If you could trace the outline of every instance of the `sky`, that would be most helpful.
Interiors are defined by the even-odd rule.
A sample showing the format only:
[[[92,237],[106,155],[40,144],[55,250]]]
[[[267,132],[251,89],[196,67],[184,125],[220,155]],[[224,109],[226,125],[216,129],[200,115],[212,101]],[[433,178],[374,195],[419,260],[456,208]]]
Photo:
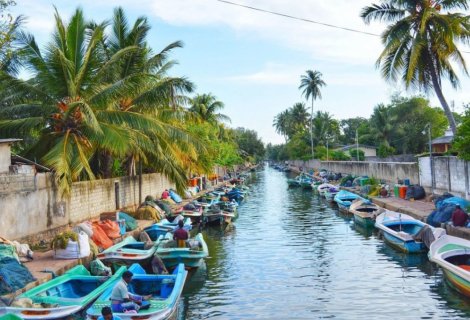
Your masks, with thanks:
[[[186,77],[196,84],[196,93],[211,93],[226,105],[223,112],[231,118],[231,127],[244,127],[256,130],[265,143],[282,143],[285,139],[276,133],[272,125],[275,115],[296,103],[306,101],[299,90],[300,78],[309,69],[321,72],[326,85],[321,91],[322,99],[314,101],[314,110],[329,111],[337,120],[360,116],[368,118],[377,104],[389,102],[393,93],[400,92],[404,95],[412,95],[418,92],[406,92],[399,83],[387,83],[381,77],[375,63],[382,49],[380,38],[268,14],[231,5],[215,0],[86,0],[82,1],[50,0],[18,0],[12,13],[26,15],[25,29],[35,36],[40,46],[45,46],[54,28],[54,5],[65,21],[79,5],[83,9],[86,17],[95,21],[110,20],[114,7],[123,6],[130,22],[141,16],[146,16],[152,27],[149,38],[149,45],[155,50],[160,50],[170,43],[179,40],[184,41],[185,47],[174,52],[171,57],[179,62],[171,71],[169,75]],[[357,0],[231,0],[237,3],[302,18],[377,34],[383,32],[384,26],[377,24],[365,25],[359,15],[363,7],[380,1]],[[461,74],[461,89],[455,90],[446,84],[443,89],[448,102],[454,102],[455,111],[463,112],[463,103],[470,103],[470,79]],[[436,97],[432,94],[429,98],[434,106],[440,106]],[[308,100],[307,105],[310,109],[312,103]]]

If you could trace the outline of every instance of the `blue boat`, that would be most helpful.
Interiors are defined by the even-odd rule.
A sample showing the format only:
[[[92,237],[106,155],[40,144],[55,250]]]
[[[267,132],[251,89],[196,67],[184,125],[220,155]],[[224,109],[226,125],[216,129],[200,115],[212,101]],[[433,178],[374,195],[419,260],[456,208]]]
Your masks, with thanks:
[[[426,246],[419,235],[424,228],[429,228],[432,232],[434,239],[438,239],[447,232],[441,228],[435,228],[408,215],[392,211],[387,210],[376,217],[375,227],[382,231],[385,241],[393,247],[405,253],[415,253],[426,252],[428,248]]]
[[[178,227],[178,223],[176,222],[171,222],[166,219],[161,220],[161,221],[150,226],[145,228],[144,231],[148,234],[152,241],[156,241],[157,240],[159,236],[164,235],[168,232],[172,232]],[[186,217],[184,220],[184,224],[183,228],[189,231],[192,229],[192,223],[190,218]]]
[[[178,247],[177,242],[173,240],[172,234],[168,232],[168,234],[160,236],[156,243],[157,249],[156,253],[164,263],[167,268],[172,268],[183,262],[186,268],[196,268],[200,266],[208,255],[208,247],[201,233],[197,234],[194,238],[187,240],[185,247]]]
[[[183,264],[179,264],[175,269],[171,275],[163,275],[147,274],[143,268],[139,264],[134,264],[128,269],[134,274],[130,286],[130,292],[136,294],[144,296],[149,295],[153,295],[149,301],[150,305],[148,309],[140,310],[136,313],[113,313],[113,315],[123,320],[142,319],[150,319],[154,320],[161,319],[168,319],[175,316],[179,300],[183,289],[187,274]],[[97,319],[101,314],[101,308],[112,305],[110,299],[113,287],[121,279],[118,279],[115,283],[106,290],[87,311],[87,315],[88,319]]]
[[[349,211],[349,208],[353,201],[357,199],[361,199],[365,201],[367,201],[367,200],[354,193],[344,190],[340,190],[334,197],[334,201],[336,202],[338,206],[340,211],[346,213]]]
[[[170,198],[176,203],[181,203],[182,201],[182,199],[174,190],[170,189],[169,192]]]

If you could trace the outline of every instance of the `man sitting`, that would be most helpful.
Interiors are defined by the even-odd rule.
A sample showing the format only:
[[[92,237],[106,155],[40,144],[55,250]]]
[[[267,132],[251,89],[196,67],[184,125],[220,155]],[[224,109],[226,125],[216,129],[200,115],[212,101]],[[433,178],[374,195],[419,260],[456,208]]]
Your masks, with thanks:
[[[113,312],[121,313],[126,311],[135,310],[137,311],[142,308],[147,308],[150,306],[148,302],[144,301],[144,297],[130,293],[129,292],[128,285],[132,282],[133,273],[129,271],[125,271],[122,275],[122,279],[115,286],[112,291],[111,298],[112,304],[111,304]]]
[[[173,239],[177,241],[177,246],[180,248],[184,248],[186,245],[186,240],[190,239],[189,238],[189,233],[188,231],[184,229],[184,222],[183,220],[179,220],[178,223],[178,227],[174,232]]]

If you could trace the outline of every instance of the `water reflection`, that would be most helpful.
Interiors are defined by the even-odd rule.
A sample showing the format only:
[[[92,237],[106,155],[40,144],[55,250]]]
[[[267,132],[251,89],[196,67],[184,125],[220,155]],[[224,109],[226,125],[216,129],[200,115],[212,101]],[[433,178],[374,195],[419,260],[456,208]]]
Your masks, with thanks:
[[[470,308],[465,299],[447,288],[441,279],[441,275],[427,260],[426,255],[410,255],[402,254],[389,247],[374,234],[373,230],[363,230],[353,223],[351,215],[340,214],[330,203],[314,195],[312,191],[287,188],[286,174],[268,168],[257,174],[247,201],[239,209],[239,217],[233,229],[227,230],[210,228],[203,231],[209,247],[210,257],[207,261],[207,269],[200,276],[207,279],[193,286],[189,284],[185,289],[178,319],[310,319],[325,318],[348,319],[368,318],[381,319],[418,319],[422,318],[459,319],[469,317]]]

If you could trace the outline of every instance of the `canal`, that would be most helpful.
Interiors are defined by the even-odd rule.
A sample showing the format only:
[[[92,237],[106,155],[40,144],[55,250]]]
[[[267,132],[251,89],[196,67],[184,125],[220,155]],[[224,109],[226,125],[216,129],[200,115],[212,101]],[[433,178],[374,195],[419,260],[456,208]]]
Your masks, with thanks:
[[[324,318],[347,319],[465,319],[470,317],[470,302],[450,289],[443,281],[442,272],[430,263],[425,255],[408,255],[399,253],[386,245],[375,232],[357,229],[349,216],[340,215],[335,207],[307,190],[287,188],[286,174],[265,166],[263,171],[258,171],[252,179],[250,197],[239,207],[239,218],[229,230],[205,229],[204,234],[211,254],[206,267],[198,270],[187,284],[179,308],[178,319],[313,319]]]

